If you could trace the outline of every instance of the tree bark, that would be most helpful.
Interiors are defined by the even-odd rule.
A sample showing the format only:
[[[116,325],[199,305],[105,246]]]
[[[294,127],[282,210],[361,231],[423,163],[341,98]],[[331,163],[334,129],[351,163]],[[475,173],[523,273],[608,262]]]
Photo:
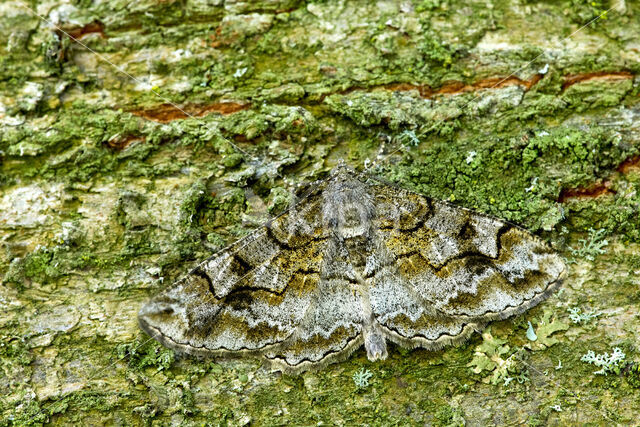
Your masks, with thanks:
[[[0,241],[0,424],[156,424],[269,425],[428,423],[438,425],[633,423],[638,421],[640,262],[640,140],[638,91],[640,7],[633,2],[580,1],[334,1],[269,0],[254,2],[213,0],[26,2],[15,0],[0,3]],[[371,171],[404,187],[520,224],[551,242],[567,260],[571,271],[562,290],[534,309],[512,319],[496,322],[461,346],[432,352],[391,347],[388,360],[369,364],[361,348],[346,361],[295,377],[271,373],[254,360],[214,361],[180,357],[141,333],[135,315],[143,302],[216,251],[238,239],[287,206],[296,184],[322,178],[342,157],[356,169],[375,164]],[[352,376],[363,368],[373,373],[366,386],[357,386]],[[591,350],[608,369],[589,364]],[[617,346],[626,357],[617,363],[610,358]]]

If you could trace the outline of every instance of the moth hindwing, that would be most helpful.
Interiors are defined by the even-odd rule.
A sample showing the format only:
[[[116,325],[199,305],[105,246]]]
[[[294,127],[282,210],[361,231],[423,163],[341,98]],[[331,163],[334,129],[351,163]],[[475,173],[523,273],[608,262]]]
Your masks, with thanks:
[[[563,261],[545,242],[521,228],[497,219],[408,191],[365,176],[341,164],[293,208],[204,262],[163,292],[151,299],[139,312],[139,322],[143,329],[166,346],[191,354],[219,356],[254,355],[287,372],[298,372],[345,359],[363,343],[370,360],[386,359],[388,340],[403,346],[433,349],[460,342],[492,320],[505,318],[524,311],[542,301],[560,284],[565,272]]]

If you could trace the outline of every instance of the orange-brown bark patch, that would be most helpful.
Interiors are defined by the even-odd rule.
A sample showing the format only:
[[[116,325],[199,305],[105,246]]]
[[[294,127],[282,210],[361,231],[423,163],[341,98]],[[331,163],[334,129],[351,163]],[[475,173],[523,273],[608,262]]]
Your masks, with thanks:
[[[621,173],[625,174],[635,170],[636,171],[640,171],[640,155],[638,156],[634,156],[625,160],[618,166],[616,170]]]
[[[493,77],[480,80],[472,84],[466,84],[456,81],[447,82],[436,92],[439,94],[455,94],[483,89],[501,88],[511,86],[523,86],[528,90],[542,79],[542,74],[536,74],[530,79],[524,80],[514,76],[502,77]]]
[[[131,113],[140,117],[150,120],[162,123],[167,123],[176,120],[184,119],[190,117],[202,117],[212,113],[216,113],[224,115],[228,115],[240,111],[248,109],[251,105],[247,103],[229,102],[219,102],[207,105],[194,105],[178,106],[173,104],[165,103],[153,108],[141,110],[133,110]]]
[[[536,74],[530,80],[524,80],[514,76],[504,78],[496,77],[488,78],[480,80],[472,84],[468,84],[458,81],[447,81],[439,89],[434,89],[426,85],[416,85],[408,83],[398,83],[388,84],[384,86],[385,89],[395,91],[404,91],[417,90],[422,98],[430,98],[436,95],[453,95],[483,89],[499,88],[517,85],[524,86],[527,90],[540,81],[544,77],[540,74]]]
[[[94,21],[81,27],[78,27],[67,30],[65,30],[66,34],[73,40],[78,40],[82,39],[85,35],[91,34],[98,33],[101,38],[105,38],[104,29],[104,24],[99,21]]]
[[[563,189],[560,194],[557,202],[564,203],[572,199],[584,199],[595,198],[609,194],[615,194],[614,190],[610,188],[612,182],[608,181],[605,181],[596,183],[588,187],[580,187],[569,189]]]
[[[622,80],[629,79],[633,78],[633,74],[629,72],[625,71],[613,72],[608,72],[600,71],[602,72],[581,73],[568,75],[564,77],[564,82],[562,88],[564,90],[573,85],[578,83],[595,80]]]
[[[125,149],[131,145],[136,142],[143,142],[147,139],[143,136],[139,136],[129,135],[128,136],[120,137],[113,138],[104,143],[105,145],[115,151],[121,151]]]

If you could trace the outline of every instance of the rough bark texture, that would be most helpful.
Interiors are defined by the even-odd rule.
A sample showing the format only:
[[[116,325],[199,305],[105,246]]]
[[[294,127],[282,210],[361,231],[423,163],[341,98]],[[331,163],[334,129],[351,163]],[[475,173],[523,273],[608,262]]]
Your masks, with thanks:
[[[640,416],[640,348],[638,308],[640,301],[640,142],[638,85],[640,69],[640,6],[631,2],[581,1],[296,1],[151,0],[143,1],[6,1],[0,6],[0,425],[83,424],[383,424],[485,425],[490,424],[635,424]],[[408,188],[519,223],[553,243],[572,267],[563,290],[517,318],[496,323],[461,346],[435,352],[391,348],[389,360],[371,364],[361,349],[347,361],[296,377],[270,373],[252,360],[204,361],[179,357],[152,341],[137,328],[136,313],[142,302],[216,250],[237,239],[289,203],[289,191],[296,183],[322,177],[340,157],[359,168],[382,152],[385,156],[374,172]],[[580,359],[590,351],[611,355],[617,346],[626,357],[604,371]],[[572,33],[613,5],[617,8],[576,34]],[[369,381],[354,381],[353,375],[364,368],[372,374]],[[51,22],[40,20],[26,5]]]

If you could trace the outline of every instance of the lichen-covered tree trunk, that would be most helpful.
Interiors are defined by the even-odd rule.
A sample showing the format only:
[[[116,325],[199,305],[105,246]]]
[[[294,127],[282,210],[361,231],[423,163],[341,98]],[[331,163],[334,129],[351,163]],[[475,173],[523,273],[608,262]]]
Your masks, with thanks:
[[[637,424],[640,416],[640,318],[640,126],[640,5],[624,0],[497,1],[487,0],[328,1],[120,0],[8,0],[0,3],[0,414],[0,425],[79,424],[166,425],[385,424],[483,425],[492,424]],[[135,314],[142,303],[213,252],[238,239],[290,203],[290,193],[297,183],[320,178],[341,158],[358,169],[377,161],[371,171],[406,188],[519,223],[552,243],[571,267],[564,287],[543,304],[511,320],[497,322],[461,346],[434,352],[391,348],[388,360],[370,364],[361,349],[345,362],[295,377],[270,372],[253,360],[218,361],[182,358],[139,331]]]

